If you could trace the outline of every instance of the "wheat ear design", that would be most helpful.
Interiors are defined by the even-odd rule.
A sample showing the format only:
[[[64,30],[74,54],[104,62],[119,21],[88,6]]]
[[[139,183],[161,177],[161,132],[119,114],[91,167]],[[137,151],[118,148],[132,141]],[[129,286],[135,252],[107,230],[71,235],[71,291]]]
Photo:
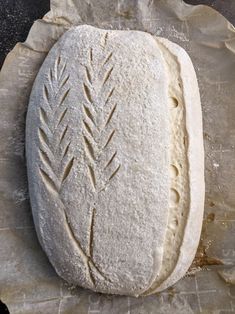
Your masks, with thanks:
[[[70,236],[76,243],[80,253],[87,266],[90,280],[94,286],[95,282],[92,273],[92,268],[96,270],[100,275],[106,279],[102,273],[97,268],[91,259],[90,253],[88,257],[84,252],[71,227],[66,211],[66,207],[60,196],[60,192],[64,183],[69,176],[74,164],[74,157],[69,157],[70,147],[71,143],[68,139],[69,128],[65,121],[65,117],[69,114],[69,110],[66,104],[66,100],[70,92],[70,88],[68,86],[69,74],[66,74],[66,63],[62,62],[60,56],[55,62],[54,67],[49,70],[48,82],[44,84],[43,90],[45,103],[44,105],[39,107],[40,119],[40,126],[38,130],[38,134],[40,146],[39,150],[41,163],[39,170],[43,182],[46,189],[55,194],[60,203],[66,224],[67,230]]]
[[[69,175],[74,163],[74,157],[70,158],[68,156],[70,144],[67,139],[68,135],[68,125],[64,121],[68,111],[65,101],[69,94],[70,88],[66,86],[68,85],[69,75],[65,74],[66,65],[61,62],[60,56],[55,62],[54,69],[50,69],[48,77],[48,82],[43,85],[45,105],[39,107],[40,119],[40,126],[38,130],[40,145],[40,158],[42,162],[40,169],[40,173],[46,187],[51,189],[54,192],[59,193],[63,184]]]
[[[111,146],[112,140],[115,135],[116,131],[112,126],[111,122],[117,108],[117,104],[112,102],[112,96],[116,87],[106,88],[109,84],[114,67],[111,63],[113,53],[111,52],[107,53],[104,59],[96,66],[93,57],[93,50],[91,47],[88,53],[89,62],[85,67],[84,75],[85,79],[82,84],[84,97],[83,112],[83,137],[85,156],[86,154],[87,171],[94,194],[94,198],[103,190],[104,190],[117,174],[120,168],[120,163],[116,167],[114,162],[118,151],[114,150],[104,164],[101,163],[102,157]],[[93,231],[96,212],[96,208],[92,208],[90,217],[89,250],[89,261],[93,260]],[[106,33],[103,39],[103,53],[105,50],[109,33]],[[106,109],[108,112],[104,119],[104,113]],[[102,274],[105,279],[111,282],[111,281]],[[99,170],[99,176],[96,174]]]
[[[116,130],[111,127],[112,120],[117,108],[117,104],[112,102],[112,96],[116,87],[111,87],[105,94],[105,88],[108,84],[114,68],[110,63],[112,56],[112,52],[108,53],[101,63],[101,67],[98,69],[94,68],[93,63],[93,56],[92,49],[90,49],[89,58],[89,65],[85,67],[85,72],[86,82],[83,84],[84,94],[86,102],[83,106],[84,117],[83,122],[83,136],[84,148],[87,158],[86,157],[87,165],[87,169],[91,184],[95,192],[98,193],[107,187],[110,182],[117,174],[120,169],[121,165],[114,167],[114,162],[118,152],[115,150],[111,153],[109,158],[104,165],[101,163],[102,155],[109,149],[113,139],[116,134]],[[108,109],[109,112],[104,119],[104,109]],[[99,169],[99,179],[97,173],[97,169]],[[102,177],[102,183],[100,178],[100,177]]]

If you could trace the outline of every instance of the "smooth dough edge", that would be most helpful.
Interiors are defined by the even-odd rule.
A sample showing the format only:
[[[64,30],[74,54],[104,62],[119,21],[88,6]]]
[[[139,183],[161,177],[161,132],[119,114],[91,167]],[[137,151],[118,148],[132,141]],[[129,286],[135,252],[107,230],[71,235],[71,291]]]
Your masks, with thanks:
[[[199,91],[196,74],[191,60],[185,50],[178,45],[163,38],[155,37],[155,39],[165,46],[178,60],[180,67],[181,76],[183,84],[183,94],[185,102],[185,107],[186,129],[188,137],[188,152],[187,152],[189,171],[190,195],[190,207],[188,211],[188,216],[184,232],[177,263],[173,271],[165,281],[153,291],[150,293],[160,292],[171,286],[184,276],[191,264],[195,256],[200,238],[203,218],[204,206],[205,185],[204,176],[204,154],[203,139],[202,116],[200,96]]]

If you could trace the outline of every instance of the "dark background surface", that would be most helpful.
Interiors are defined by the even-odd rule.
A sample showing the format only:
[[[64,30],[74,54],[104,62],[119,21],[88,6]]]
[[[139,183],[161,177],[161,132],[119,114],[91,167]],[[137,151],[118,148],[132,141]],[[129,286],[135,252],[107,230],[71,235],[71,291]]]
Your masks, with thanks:
[[[17,42],[23,42],[26,38],[29,31],[33,23],[36,19],[41,18],[49,11],[50,7],[50,0],[0,0],[0,69],[8,52],[14,47]],[[235,0],[185,0],[186,3],[197,5],[198,4],[205,4],[209,5],[220,12],[225,16],[235,25]]]
[[[0,0],[0,69],[8,52],[14,47],[17,42],[23,42],[26,38],[31,27],[34,21],[40,18],[50,10],[49,0]]]

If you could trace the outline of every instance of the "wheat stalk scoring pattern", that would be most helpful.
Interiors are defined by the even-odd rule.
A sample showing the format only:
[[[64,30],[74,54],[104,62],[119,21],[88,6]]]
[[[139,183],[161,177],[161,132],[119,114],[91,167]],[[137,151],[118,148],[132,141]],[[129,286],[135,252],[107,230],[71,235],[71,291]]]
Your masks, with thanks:
[[[93,235],[94,211],[91,218],[89,254],[87,255],[82,248],[79,241],[76,237],[70,224],[70,222],[66,212],[66,206],[61,196],[61,191],[66,180],[69,176],[75,163],[75,158],[72,154],[71,146],[71,142],[69,134],[69,127],[65,119],[70,115],[66,100],[69,96],[71,89],[69,86],[69,80],[70,76],[66,70],[66,63],[59,57],[55,62],[54,66],[49,69],[48,79],[43,88],[43,95],[44,103],[39,107],[40,121],[40,125],[38,129],[40,162],[39,171],[44,185],[48,192],[53,193],[59,201],[66,224],[67,231],[76,243],[78,249],[83,259],[86,263],[91,283],[95,286],[95,280],[93,274],[94,271],[98,273],[103,279],[108,280],[97,267],[92,260],[92,256],[91,252]]]

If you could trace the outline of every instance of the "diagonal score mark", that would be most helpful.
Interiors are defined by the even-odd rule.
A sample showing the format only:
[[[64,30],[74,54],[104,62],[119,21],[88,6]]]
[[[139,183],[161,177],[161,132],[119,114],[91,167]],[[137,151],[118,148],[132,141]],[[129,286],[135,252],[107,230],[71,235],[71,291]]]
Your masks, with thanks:
[[[52,74],[52,70],[50,67],[49,74],[49,81],[51,84],[54,80],[53,73]]]
[[[85,66],[86,74],[87,78],[89,83],[92,84],[92,81],[91,74],[87,66]]]
[[[94,208],[93,207],[91,215],[90,230],[89,245],[89,257],[92,258],[93,254],[93,243],[94,227],[94,221],[96,209]]]
[[[109,33],[107,32],[106,32],[101,41],[101,45],[104,50],[106,46],[107,45]]]
[[[68,81],[70,77],[70,75],[67,75],[67,77],[65,77],[65,79],[60,83],[59,88],[63,88],[66,84]]]
[[[107,127],[107,126],[110,122],[116,109],[117,105],[118,104],[115,104],[112,109],[108,117],[106,122],[105,127]]]
[[[58,79],[59,80],[61,80],[65,72],[66,68],[66,63],[64,63],[64,65],[63,65],[61,70],[60,68],[60,73]]]
[[[49,142],[47,141],[49,141],[47,136],[43,129],[39,128],[38,131],[38,135],[41,146],[44,146],[40,149],[45,149],[49,152],[50,156],[54,156],[54,155],[51,148]]]
[[[48,117],[46,111],[41,107],[40,107],[39,111],[40,119],[44,122],[42,123],[47,124],[48,120]]]
[[[47,135],[45,131],[40,127],[38,130],[38,133],[40,141],[43,142],[49,147],[48,142],[49,140]]]
[[[65,148],[63,153],[63,157],[61,158],[65,158],[67,156],[71,142],[68,142],[68,143]]]
[[[65,108],[65,111],[64,109],[59,117],[56,127],[58,127],[62,122],[68,110],[68,108]]]
[[[112,156],[110,160],[108,162],[104,168],[104,170],[107,169],[107,168],[112,162],[117,154],[117,151],[115,151],[115,152]]]
[[[88,139],[85,135],[83,135],[83,139],[84,139],[85,146],[89,154],[93,161],[94,159],[95,161],[95,155],[94,150],[92,145]]]
[[[90,62],[92,63],[93,61],[93,50],[94,49],[90,48],[89,53]]]
[[[93,134],[92,130],[89,125],[84,119],[83,121],[83,125],[84,123],[85,128],[90,135],[93,136]]]
[[[62,183],[66,180],[70,173],[73,166],[74,161],[74,157],[72,157],[68,163],[66,165],[63,171],[62,179],[61,181]]]
[[[61,104],[64,103],[70,91],[70,87],[63,95],[59,103],[59,106],[63,105]]]
[[[51,161],[47,154],[44,150],[40,149],[39,148],[39,152],[42,162],[43,160],[43,163],[50,167],[51,170],[53,170],[52,168]]]
[[[54,181],[47,173],[47,172],[40,168],[39,169],[40,173],[45,186],[46,187],[50,190],[51,190],[52,193],[58,193],[58,188]]]
[[[83,84],[83,88],[85,93],[86,99],[87,97],[88,102],[92,103],[93,102],[92,99],[91,92],[88,86],[84,83]]]
[[[106,99],[105,104],[106,105],[109,101],[115,89],[115,87],[113,87],[109,93]]]
[[[104,61],[101,67],[103,67],[108,63],[111,58],[113,54],[113,52],[111,52]]]
[[[105,149],[111,141],[116,131],[117,130],[113,130],[109,136],[105,145],[104,145],[103,149]]]
[[[83,105],[83,109],[86,115],[93,123],[95,126],[95,121],[93,117],[93,115],[92,115],[90,110],[87,106]]]
[[[92,166],[90,165],[88,165],[89,175],[90,175],[90,179],[94,188],[95,190],[96,188],[96,179],[94,170]]]
[[[119,165],[109,178],[108,181],[109,179],[109,181],[113,179],[119,171],[121,166],[122,165]]]
[[[109,79],[114,68],[113,65],[106,73],[104,77],[104,79],[102,85],[106,85],[105,84]]]
[[[63,131],[63,132],[60,137],[59,146],[61,144],[64,139],[66,134],[67,134],[68,128],[67,124],[65,128]]]
[[[44,95],[47,101],[48,103],[49,101],[49,93],[48,89],[46,85],[44,85],[43,90]]]

